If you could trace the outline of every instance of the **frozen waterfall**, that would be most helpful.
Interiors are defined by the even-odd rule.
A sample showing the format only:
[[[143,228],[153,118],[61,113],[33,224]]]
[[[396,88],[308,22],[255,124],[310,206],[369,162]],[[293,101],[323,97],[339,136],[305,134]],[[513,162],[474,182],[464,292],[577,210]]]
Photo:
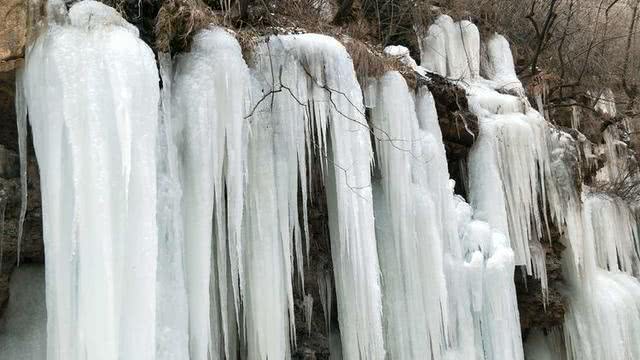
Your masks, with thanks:
[[[368,80],[363,92],[347,49],[336,39],[320,34],[270,35],[256,38],[249,57],[232,31],[213,25],[196,33],[189,51],[175,55],[155,54],[138,38],[138,31],[113,9],[96,1],[84,0],[67,11],[60,1],[51,1],[49,26],[28,49],[25,68],[19,76],[17,101],[22,149],[26,146],[27,111],[40,171],[46,259],[46,339],[35,335],[43,316],[35,316],[16,328],[32,331],[48,360],[124,360],[289,359],[297,348],[296,311],[310,327],[320,303],[334,359],[534,360],[561,359],[640,358],[640,267],[638,224],[633,209],[621,199],[574,186],[579,175],[572,171],[579,153],[572,136],[549,125],[530,104],[516,75],[508,39],[496,34],[482,40],[475,24],[440,15],[420,40],[420,67],[400,45],[384,50],[416,71],[420,81],[414,90],[396,70]],[[514,283],[517,267],[541,280],[544,300],[547,296],[545,235],[551,222],[560,229],[570,302],[564,329],[530,334],[524,348]],[[480,130],[468,158],[469,202],[454,193],[430,79],[441,76],[463,88]],[[308,269],[313,256],[309,206],[318,182],[326,203],[331,269],[310,283]],[[625,163],[621,146],[612,129],[603,147],[615,162]],[[23,345],[0,332],[0,359]],[[604,168],[600,177],[615,177],[614,168]],[[22,268],[13,276],[16,283],[23,281]],[[26,289],[18,285],[16,299]],[[472,131],[465,122],[460,131]]]
[[[115,10],[96,2],[84,1],[69,10],[67,23],[52,23],[28,51],[23,81],[35,149],[41,175],[43,222],[46,258],[47,318],[47,358],[52,360],[136,358],[155,359],[158,232],[156,218],[156,141],[158,125],[158,76],[153,53],[137,36],[137,29],[124,21]]]

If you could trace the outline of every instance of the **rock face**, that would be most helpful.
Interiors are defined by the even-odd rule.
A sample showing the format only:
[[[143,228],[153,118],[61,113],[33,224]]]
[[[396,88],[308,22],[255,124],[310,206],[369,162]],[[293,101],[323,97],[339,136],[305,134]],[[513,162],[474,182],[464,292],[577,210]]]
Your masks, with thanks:
[[[17,63],[23,56],[27,33],[27,4],[25,0],[3,0],[0,4],[0,40],[0,72],[5,72],[14,69]]]
[[[550,330],[562,326],[566,309],[566,298],[560,289],[567,288],[562,274],[561,263],[561,259],[564,247],[560,242],[559,235],[556,230],[552,235],[552,241],[550,243],[544,239],[542,244],[546,254],[546,262],[548,281],[548,296],[546,306],[543,297],[540,280],[530,276],[524,277],[522,269],[516,269],[515,280],[520,317],[521,329],[525,335],[534,328]]]
[[[20,190],[17,133],[14,102],[15,92],[15,72],[22,62],[27,35],[27,0],[1,0],[0,5],[0,265],[0,315],[7,305],[8,297],[9,276],[17,264],[17,237],[20,206]],[[28,210],[25,222],[25,232],[21,246],[21,257],[23,262],[44,262],[38,173],[36,163],[31,161],[28,172],[30,176]]]
[[[19,164],[17,154],[0,146],[0,262],[1,266],[0,277],[0,316],[8,299],[8,279],[18,262],[17,240],[19,215],[21,205],[20,198]],[[28,172],[29,178],[27,212],[20,254],[20,263],[44,263],[44,254],[40,200],[39,177],[36,163],[33,161],[29,163]]]
[[[15,109],[14,105],[15,85],[15,69],[20,66],[24,55],[24,50],[27,34],[27,4],[26,0],[2,0],[0,3],[0,144],[7,148],[17,152],[17,129],[15,123]]]

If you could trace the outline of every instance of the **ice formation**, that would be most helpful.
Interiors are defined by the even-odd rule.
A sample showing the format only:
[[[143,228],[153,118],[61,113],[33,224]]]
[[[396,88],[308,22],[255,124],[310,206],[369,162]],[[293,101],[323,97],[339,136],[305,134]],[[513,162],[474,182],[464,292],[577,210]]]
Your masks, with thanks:
[[[172,78],[172,117],[175,121],[184,193],[183,210],[189,303],[191,358],[202,358],[207,352],[234,359],[240,351],[250,359],[288,358],[295,341],[293,283],[297,278],[304,287],[304,259],[308,254],[307,204],[309,183],[307,176],[310,166],[320,166],[323,170],[330,210],[330,225],[343,352],[347,358],[384,359],[381,317],[381,298],[371,199],[370,170],[372,151],[359,88],[351,62],[342,45],[326,36],[310,35],[268,37],[257,43],[250,69],[245,63],[238,43],[232,35],[220,27],[199,32],[190,52],[178,56]],[[330,318],[332,281],[323,281],[325,318]],[[306,295],[308,309],[312,298]],[[321,160],[312,164],[315,155]]]
[[[640,282],[636,279],[638,266],[637,222],[632,210],[621,198],[597,192],[583,185],[583,193],[579,193],[574,183],[579,176],[575,169],[581,152],[579,142],[566,133],[555,130],[548,137],[551,170],[554,176],[547,179],[547,194],[551,215],[561,234],[561,240],[567,248],[563,254],[563,273],[568,284],[567,294],[569,301],[564,323],[562,340],[556,333],[545,336],[538,334],[531,335],[525,347],[527,356],[554,359],[634,359],[638,357],[640,349],[638,321],[639,312],[638,293]]]
[[[41,174],[47,270],[47,359],[288,359],[296,346],[294,296],[300,295],[306,326],[311,327],[314,301],[321,303],[333,359],[466,359],[507,360],[560,358],[562,345],[570,359],[640,358],[640,300],[638,231],[634,211],[619,198],[578,191],[572,167],[580,156],[595,157],[591,148],[575,146],[577,139],[547,126],[543,116],[529,105],[515,71],[507,39],[494,33],[483,45],[474,24],[440,16],[421,39],[421,67],[402,46],[384,49],[425,77],[433,73],[452,79],[465,89],[471,111],[478,117],[480,131],[469,157],[469,204],[454,194],[433,97],[424,84],[411,91],[400,73],[389,72],[360,89],[349,54],[336,39],[314,34],[270,36],[258,39],[248,64],[233,33],[215,26],[197,33],[190,51],[173,57],[159,53],[161,88],[152,51],[138,39],[137,31],[112,9],[94,1],[77,2],[66,15],[60,2],[50,1],[52,17],[48,28],[28,50],[25,72],[19,76],[17,103],[22,150],[26,149],[26,115],[27,107]],[[540,279],[546,297],[545,248],[541,242],[548,220],[557,225],[567,249],[564,267],[568,275],[570,304],[562,339],[559,333],[530,335],[523,350],[513,277],[516,264]],[[306,292],[305,271],[310,239],[307,209],[312,181],[322,181],[326,190],[333,270],[316,278],[319,298]],[[614,129],[605,134],[605,151],[613,162],[606,175],[613,179],[626,160],[625,146]],[[322,174],[321,179],[311,179],[313,169]],[[331,324],[335,311],[340,325]]]
[[[495,81],[497,89],[514,92],[517,95],[523,96],[524,92],[522,85],[516,74],[513,59],[508,41],[504,36],[495,33],[486,43],[485,59],[481,63],[481,69],[484,77],[491,80]]]
[[[564,325],[566,348],[568,359],[634,359],[640,357],[640,281],[624,271],[637,271],[637,226],[635,218],[628,217],[628,209],[621,200],[597,193],[583,194],[584,239],[581,244],[584,260],[581,268],[568,279],[571,286],[570,299]],[[570,268],[574,264],[564,264]]]
[[[430,182],[447,188],[448,176],[437,180],[428,181],[430,177],[446,175],[441,173],[429,173],[431,162],[443,165],[439,154],[434,148],[441,145],[435,137],[420,127],[411,93],[401,75],[397,72],[386,75],[378,81],[372,112],[377,159],[377,164],[381,177],[374,185],[374,201],[376,212],[376,231],[382,272],[384,276],[383,290],[386,344],[389,357],[393,359],[413,359],[423,356],[427,358],[441,358],[446,344],[443,332],[447,319],[447,293],[444,270],[443,231],[447,230],[439,217],[440,201],[453,200],[450,198],[439,199],[444,191],[431,192]],[[429,90],[424,89],[416,101],[431,103],[425,105],[423,126],[433,126],[432,121],[437,118]]]
[[[470,206],[452,193],[444,149],[433,98],[426,87],[419,88],[414,98],[399,73],[389,73],[378,81],[370,103],[376,148],[379,177],[374,184],[377,239],[383,279],[385,341],[389,357],[395,359],[413,359],[423,357],[438,359],[523,359],[522,347],[513,279],[514,256],[504,235],[484,222],[473,219]]]
[[[514,251],[516,264],[525,266],[527,273],[543,280],[543,291],[546,292],[546,278],[545,255],[539,243],[544,231],[544,222],[541,216],[545,209],[540,209],[539,200],[545,199],[545,185],[543,180],[548,170],[548,159],[546,139],[547,126],[543,117],[530,106],[523,94],[522,86],[515,73],[510,48],[505,38],[496,34],[488,40],[484,57],[480,60],[480,40],[476,26],[464,21],[455,23],[447,16],[440,16],[430,28],[423,42],[422,66],[431,67],[440,75],[456,80],[466,90],[470,108],[478,117],[480,132],[469,157],[469,183],[470,201],[474,208],[476,217],[487,222],[507,236]],[[480,77],[480,64],[484,74],[487,78]],[[504,94],[504,89],[514,94]]]
[[[466,20],[454,22],[452,18],[446,15],[442,15],[437,18],[434,23],[428,28],[427,33],[420,43],[421,51],[421,66],[430,71],[439,75],[455,79],[475,79],[479,77],[480,71],[480,36],[477,27],[472,23]]]
[[[595,105],[594,107],[596,111],[598,111],[604,115],[612,118],[616,116],[617,112],[615,96],[613,92],[610,88],[606,88],[598,92],[588,92],[594,99]]]
[[[156,272],[158,237],[156,218],[156,140],[158,117],[158,77],[153,52],[137,37],[137,30],[122,19],[115,10],[97,2],[85,1],[72,6],[65,24],[52,23],[28,51],[24,76],[24,91],[41,177],[43,224],[46,257],[47,309],[47,358],[52,360],[136,358],[154,360],[156,340]]]
[[[177,57],[171,88],[171,114],[178,151],[183,193],[181,212],[184,223],[184,252],[189,315],[189,351],[191,358],[200,359],[208,356],[233,358],[237,356],[237,335],[241,265],[241,243],[245,187],[246,147],[247,129],[244,119],[245,103],[244,99],[248,88],[248,69],[242,58],[240,48],[234,37],[222,29],[218,28],[197,34],[190,52]],[[282,262],[282,258],[275,258],[274,263]]]
[[[310,34],[269,37],[257,47],[253,65],[262,95],[253,97],[258,100],[252,111],[259,115],[253,121],[263,128],[261,132],[273,132],[276,187],[280,226],[294,235],[295,245],[288,249],[295,249],[297,261],[303,261],[300,247],[300,226],[296,224],[298,216],[297,199],[297,187],[301,188],[304,207],[307,199],[308,180],[305,174],[309,166],[322,166],[324,177],[329,215],[329,225],[343,358],[383,359],[385,355],[382,334],[382,310],[378,260],[373,215],[370,165],[372,158],[370,131],[365,118],[361,92],[350,58],[342,45],[330,37]],[[313,152],[321,159],[319,164],[310,164]]]
[[[157,324],[156,328],[157,334],[156,359],[188,359],[188,344],[189,340],[188,323],[188,304],[185,279],[184,262],[184,236],[183,219],[181,215],[182,192],[177,144],[173,135],[175,126],[171,114],[171,95],[172,65],[170,56],[166,54],[159,54],[159,65],[162,82],[161,99],[161,114],[159,120],[157,143],[157,173],[158,199],[157,203],[158,241],[158,263],[157,272],[158,294],[156,303]]]

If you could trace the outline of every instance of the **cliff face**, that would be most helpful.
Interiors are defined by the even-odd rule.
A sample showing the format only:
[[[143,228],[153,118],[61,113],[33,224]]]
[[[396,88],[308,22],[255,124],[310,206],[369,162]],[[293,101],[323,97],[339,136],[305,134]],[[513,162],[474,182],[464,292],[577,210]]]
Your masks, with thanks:
[[[0,4],[0,41],[0,231],[0,265],[0,311],[6,307],[8,298],[8,280],[17,262],[17,234],[20,203],[20,191],[17,131],[15,113],[15,70],[22,62],[27,33],[26,2],[21,0],[7,0]],[[31,262],[44,263],[44,257],[40,205],[40,196],[37,167],[33,161],[28,170],[30,177],[28,213],[25,223],[25,235],[21,245],[23,262]]]

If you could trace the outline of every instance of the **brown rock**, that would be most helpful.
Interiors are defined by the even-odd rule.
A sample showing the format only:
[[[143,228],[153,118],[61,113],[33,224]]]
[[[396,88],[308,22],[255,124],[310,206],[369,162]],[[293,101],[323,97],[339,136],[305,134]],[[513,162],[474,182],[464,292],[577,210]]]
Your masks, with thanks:
[[[14,69],[17,61],[23,57],[27,34],[27,4],[26,0],[2,0],[0,3],[0,37],[0,73]]]

